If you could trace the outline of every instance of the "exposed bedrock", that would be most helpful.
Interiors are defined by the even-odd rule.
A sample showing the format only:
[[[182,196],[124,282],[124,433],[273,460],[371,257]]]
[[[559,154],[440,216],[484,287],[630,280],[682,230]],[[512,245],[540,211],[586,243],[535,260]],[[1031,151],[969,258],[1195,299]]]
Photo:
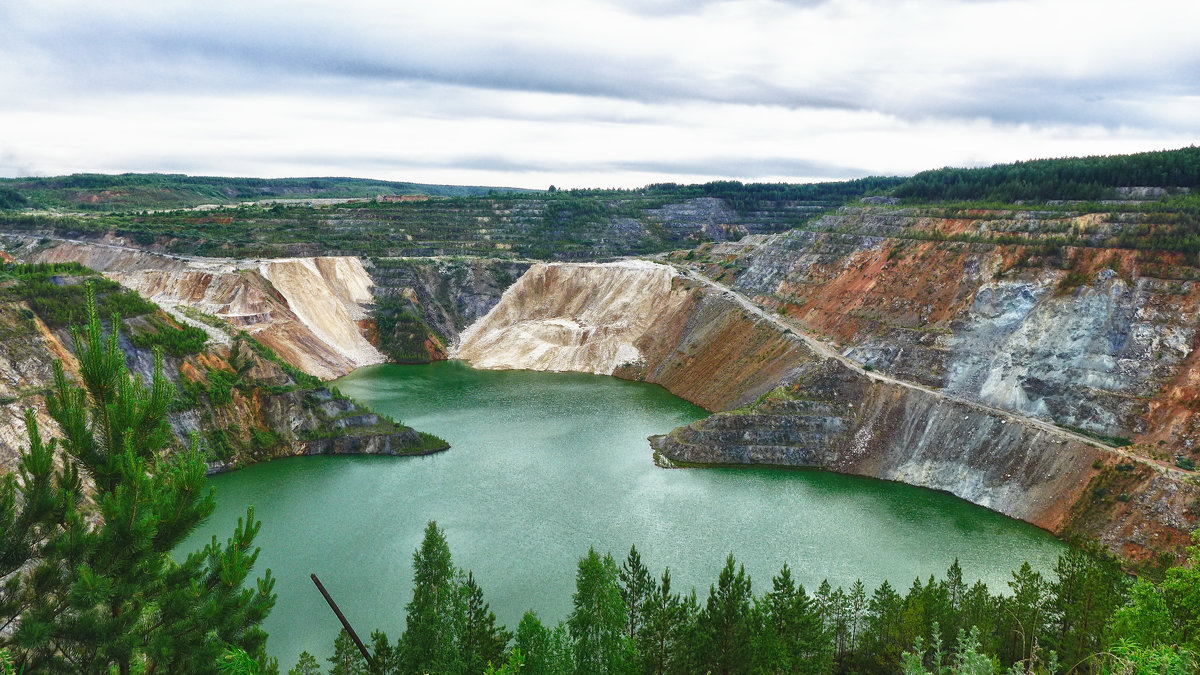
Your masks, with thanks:
[[[769,464],[820,468],[886,479],[946,491],[977,504],[1053,531],[1061,531],[1067,514],[1097,471],[1092,465],[1110,457],[1104,450],[972,405],[932,396],[923,391],[862,377],[832,361],[813,361],[792,374],[787,382],[750,408],[716,415],[652,440],[653,447],[671,461],[691,463]]]
[[[784,333],[720,293],[678,274],[673,267],[641,261],[599,264],[537,264],[505,292],[500,302],[485,316],[462,333],[460,346],[453,354],[479,368],[585,372],[612,375],[660,384],[678,395],[712,411],[746,404],[770,389],[779,378],[811,357],[798,338]]]
[[[820,468],[903,482],[939,490],[1058,533],[1077,533],[1095,537],[1132,559],[1181,548],[1194,522],[1200,491],[1167,467],[1096,445],[1076,435],[1014,413],[880,377],[823,354],[780,322],[761,314],[719,288],[681,275],[672,267],[641,262],[536,265],[504,294],[498,306],[464,332],[456,355],[478,367],[602,373],[662,384],[675,394],[720,413],[651,441],[658,454],[670,462],[704,464],[767,464]],[[1124,480],[1119,491],[1108,484]]]
[[[230,345],[211,345],[200,353],[183,356],[163,355],[163,374],[187,397],[172,407],[167,417],[180,448],[186,446],[195,433],[213,471],[225,470],[264,460],[296,455],[361,453],[378,454],[417,454],[446,448],[423,438],[412,429],[394,423],[322,386],[296,380],[295,373],[257,353],[245,339],[235,338]],[[23,303],[0,303],[0,321],[12,321],[4,325],[21,329],[20,333],[7,329],[0,351],[0,475],[14,471],[28,442],[23,411],[34,410],[43,436],[58,436],[58,427],[46,412],[44,392],[53,386],[52,361],[59,359],[70,377],[78,378],[78,366],[65,329],[49,330],[38,318],[22,319]],[[132,372],[147,381],[154,371],[154,357],[150,350],[132,345],[126,332],[119,343]],[[213,371],[236,381],[222,397],[214,394],[210,382]],[[127,320],[125,331],[143,329],[145,318]]]
[[[797,231],[716,245],[692,263],[773,311],[783,312],[805,329],[826,336],[849,358],[906,380],[925,384],[961,397],[1103,435],[1132,439],[1167,459],[1200,449],[1200,362],[1195,352],[1200,339],[1200,271],[1180,253],[1070,246],[1048,255],[1031,240],[1030,245],[936,240],[943,237],[998,236],[1010,232],[1096,232],[1102,242],[1117,225],[1098,221],[1095,214],[977,214],[972,218],[932,218],[904,209],[856,207],[822,218],[815,231]]]
[[[356,368],[387,360],[367,339],[363,325],[368,320],[372,281],[359,259],[351,257],[298,258],[261,261],[243,261],[174,257],[105,244],[62,242],[26,255],[30,262],[78,262],[101,273],[171,311],[183,306],[223,319],[236,328],[247,331],[289,363],[324,380],[339,377]],[[227,340],[219,331],[211,331],[216,341]],[[188,321],[187,313],[176,313],[179,320]]]

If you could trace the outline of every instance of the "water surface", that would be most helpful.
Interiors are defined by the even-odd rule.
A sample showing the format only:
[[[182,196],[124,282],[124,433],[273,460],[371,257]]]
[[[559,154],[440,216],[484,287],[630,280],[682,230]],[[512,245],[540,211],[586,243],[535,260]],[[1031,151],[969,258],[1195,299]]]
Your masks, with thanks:
[[[342,392],[453,444],[450,451],[427,457],[318,457],[281,460],[214,477],[218,511],[186,545],[194,549],[214,534],[225,539],[250,503],[264,524],[257,541],[263,550],[256,569],[272,568],[280,601],[266,623],[270,651],[286,670],[303,648],[325,659],[339,625],[307,576],[315,571],[362,635],[381,627],[394,639],[403,629],[404,606],[411,596],[411,560],[427,521],[436,520],[446,533],[456,565],[473,570],[500,621],[514,629],[523,611],[533,608],[549,623],[564,618],[570,609],[576,561],[592,546],[621,559],[634,543],[656,577],[669,564],[676,589],[696,586],[703,598],[731,550],[752,576],[756,593],[770,587],[770,577],[787,561],[796,579],[812,590],[823,578],[842,586],[861,578],[871,589],[886,578],[903,590],[918,576],[941,575],[957,556],[969,581],[979,578],[998,589],[1026,558],[1042,569],[1051,567],[1062,546],[1045,532],[944,494],[898,484],[822,472],[741,468],[665,470],[653,466],[647,437],[703,417],[705,412],[655,386],[590,375],[472,370],[458,361],[420,366],[387,365],[364,368],[334,383]]]

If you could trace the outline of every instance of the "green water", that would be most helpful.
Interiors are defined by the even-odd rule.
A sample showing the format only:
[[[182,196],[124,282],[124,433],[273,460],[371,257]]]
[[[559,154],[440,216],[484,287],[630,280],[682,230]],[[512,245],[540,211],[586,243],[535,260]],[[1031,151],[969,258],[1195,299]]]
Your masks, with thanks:
[[[656,576],[669,564],[676,588],[698,587],[703,597],[731,550],[745,564],[758,592],[769,586],[771,576],[787,561],[797,579],[811,589],[823,579],[846,586],[860,577],[871,589],[886,578],[903,589],[917,576],[941,575],[957,556],[967,577],[1000,588],[1023,559],[1048,569],[1062,547],[1046,533],[944,494],[891,483],[822,472],[755,469],[662,470],[654,466],[646,437],[700,418],[705,412],[655,386],[589,375],[475,371],[456,361],[422,366],[379,366],[362,369],[334,383],[342,392],[451,442],[451,451],[427,457],[318,457],[281,460],[214,477],[218,511],[187,545],[194,549],[214,534],[225,539],[250,503],[261,520],[259,572],[269,566],[277,578],[278,603],[267,621],[269,649],[287,669],[303,648],[325,658],[339,625],[308,578],[315,571],[361,634],[382,627],[394,640],[403,629],[404,606],[410,598],[411,556],[431,518],[445,529],[455,563],[474,572],[499,619],[513,629],[527,608],[553,623],[569,613],[576,561],[591,545],[620,559],[634,543]]]

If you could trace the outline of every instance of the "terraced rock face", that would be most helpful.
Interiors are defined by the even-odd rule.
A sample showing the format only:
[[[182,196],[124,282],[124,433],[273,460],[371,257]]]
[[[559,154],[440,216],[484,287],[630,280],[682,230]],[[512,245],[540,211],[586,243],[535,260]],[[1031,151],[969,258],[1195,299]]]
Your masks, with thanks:
[[[892,480],[950,492],[970,501],[1056,532],[1094,536],[1131,558],[1147,558],[1161,551],[1178,552],[1186,543],[1200,503],[1200,489],[1166,467],[1103,448],[1053,426],[924,387],[905,384],[850,366],[789,329],[782,319],[769,316],[716,286],[681,275],[673,268],[643,263],[537,265],[508,290],[493,311],[465,331],[457,355],[478,367],[577,371],[610,374],[662,384],[675,394],[713,410],[727,411],[650,440],[665,464],[768,464],[822,468]]]
[[[975,218],[933,218],[905,210],[857,208],[821,220],[818,231],[800,231],[715,246],[691,261],[767,308],[786,314],[799,327],[830,339],[849,358],[900,378],[934,387],[961,397],[1108,437],[1132,439],[1148,455],[1168,459],[1200,449],[1198,421],[1200,382],[1195,353],[1200,325],[1200,272],[1177,253],[1101,248],[1066,248],[1049,252],[1037,241],[1046,233],[1073,231],[1102,243],[1122,230],[1145,223],[1106,222],[1100,215],[977,214]],[[1008,237],[1007,244],[937,240],[965,236],[975,238]]]
[[[651,440],[653,447],[670,462],[710,464],[766,464],[820,468],[890,480],[946,491],[972,502],[1053,531],[1063,531],[1070,509],[1082,496],[1100,465],[1117,462],[1115,456],[1075,439],[1023,423],[1019,419],[928,394],[923,391],[862,377],[831,360],[810,362],[794,372],[763,400],[741,410],[719,414]]]

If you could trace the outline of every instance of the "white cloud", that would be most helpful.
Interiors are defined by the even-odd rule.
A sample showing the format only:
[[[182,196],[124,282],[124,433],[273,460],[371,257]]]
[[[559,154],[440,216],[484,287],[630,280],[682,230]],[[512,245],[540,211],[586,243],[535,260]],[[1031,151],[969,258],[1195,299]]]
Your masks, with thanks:
[[[234,175],[365,175],[418,181],[520,185],[636,185],[658,180],[840,178],[857,172],[904,173],[947,164],[983,163],[1028,157],[1132,151],[1194,144],[1200,125],[1200,48],[1189,32],[1200,20],[1200,4],[1190,2],[1086,3],[1024,0],[989,2],[831,0],[812,2],[631,2],[304,2],[37,2],[10,0],[0,10],[9,38],[0,47],[0,158],[0,173],[165,170]]]

